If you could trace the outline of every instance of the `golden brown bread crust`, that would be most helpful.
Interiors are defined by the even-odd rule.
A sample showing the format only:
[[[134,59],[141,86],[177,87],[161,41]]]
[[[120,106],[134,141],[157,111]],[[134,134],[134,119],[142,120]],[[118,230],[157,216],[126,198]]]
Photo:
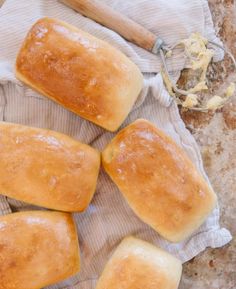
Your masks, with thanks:
[[[96,38],[91,35],[56,19],[44,18],[38,21],[30,30],[21,48],[16,61],[16,76],[21,80],[36,90],[84,118],[89,120],[109,130],[114,131],[120,126],[130,111],[142,87],[143,80],[142,75],[137,66],[119,51],[111,46],[107,43]]]
[[[149,122],[145,120],[138,120],[133,123],[121,131],[117,135],[106,148],[102,154],[102,160],[104,168],[119,188],[130,205],[135,212],[144,222],[148,224],[163,236],[170,241],[177,242],[184,239],[200,226],[216,204],[216,196],[203,178],[198,172],[183,150],[169,137]]]
[[[0,122],[0,193],[7,196],[36,205],[63,211],[82,211],[86,209],[90,202],[95,191],[100,164],[100,153],[91,147],[81,143],[63,134],[52,131],[15,124]]]
[[[168,253],[146,242],[132,237],[128,237],[122,241],[111,258],[108,262],[97,284],[96,289],[171,289],[177,289],[180,280],[182,269],[181,262]]]
[[[63,280],[73,275],[79,271],[80,265],[79,248],[75,225],[70,214],[65,213],[41,211],[24,212],[16,213],[0,217],[0,289],[39,289],[49,285]]]

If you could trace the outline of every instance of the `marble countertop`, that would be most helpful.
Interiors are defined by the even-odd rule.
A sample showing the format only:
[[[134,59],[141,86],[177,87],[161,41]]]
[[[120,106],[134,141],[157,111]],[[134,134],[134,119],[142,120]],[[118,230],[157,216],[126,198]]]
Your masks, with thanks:
[[[236,183],[236,94],[231,101],[222,109],[215,113],[205,113],[181,112],[183,118],[187,127],[194,136],[201,149],[205,168],[214,188],[218,195],[221,208],[221,224],[230,230],[234,238],[231,243],[220,249],[208,249],[184,265],[183,275],[179,289],[236,289]],[[217,32],[226,45],[236,57],[236,2],[233,0],[209,0],[214,22]],[[216,95],[221,93],[225,88],[225,82],[236,81],[236,75],[231,66],[228,58],[221,62],[210,66],[209,73],[209,77],[211,80],[211,89]],[[185,72],[181,78],[181,82],[185,82],[188,76]],[[5,1],[0,0],[0,6]]]
[[[230,230],[233,236],[231,243],[220,249],[208,249],[184,265],[184,270],[181,284],[179,289],[236,289],[236,188],[236,94],[231,101],[222,109],[214,113],[204,113],[182,112],[182,116],[187,127],[194,136],[201,150],[205,168],[214,188],[218,195],[221,209],[221,217],[220,221],[223,226]],[[217,33],[236,58],[236,2],[233,0],[209,0],[211,10]],[[236,75],[227,56],[224,61],[212,65],[209,69],[209,78],[211,78],[211,88],[214,94],[222,95],[226,85],[232,81],[236,81]],[[184,75],[181,81],[185,81],[188,76]]]

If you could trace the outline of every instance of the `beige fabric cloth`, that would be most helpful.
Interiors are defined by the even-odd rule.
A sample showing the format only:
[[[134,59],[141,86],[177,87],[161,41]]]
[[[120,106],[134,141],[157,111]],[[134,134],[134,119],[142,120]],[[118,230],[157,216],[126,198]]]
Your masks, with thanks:
[[[98,37],[107,41],[117,47],[132,59],[140,68],[144,74],[145,80],[144,88],[131,112],[122,127],[140,117],[150,120],[172,137],[178,144],[184,148],[199,170],[208,181],[207,177],[204,171],[199,150],[194,139],[186,129],[179,115],[177,107],[171,99],[164,86],[160,74],[160,58],[127,42],[114,32],[80,15],[54,0],[30,0],[26,1],[8,0],[0,10],[0,120],[56,130],[62,132],[102,150],[114,135],[77,116],[18,82],[14,75],[14,63],[16,54],[27,31],[38,18],[46,16],[59,18],[85,30]],[[102,169],[95,195],[87,211],[81,214],[73,214],[78,228],[82,259],[82,270],[78,275],[57,285],[47,287],[53,289],[63,288],[70,289],[90,289],[95,288],[96,281],[109,257],[122,238],[132,234],[164,248],[179,258],[184,262],[192,258],[207,247],[221,247],[231,240],[231,235],[227,230],[219,227],[219,208],[217,207],[197,232],[184,242],[177,244],[172,244],[161,238],[158,234],[136,217],[125,201],[116,187]],[[167,44],[172,44],[194,32],[198,31],[209,39],[217,41],[214,31],[208,5],[205,0],[126,0],[103,0],[108,4],[137,21],[164,39]],[[30,205],[0,196],[0,214],[5,214],[15,210],[27,210],[33,208]],[[185,66],[183,56],[178,50],[178,55],[174,54],[168,64],[174,77],[178,77],[179,71]],[[215,60],[221,59],[223,55],[217,50]]]

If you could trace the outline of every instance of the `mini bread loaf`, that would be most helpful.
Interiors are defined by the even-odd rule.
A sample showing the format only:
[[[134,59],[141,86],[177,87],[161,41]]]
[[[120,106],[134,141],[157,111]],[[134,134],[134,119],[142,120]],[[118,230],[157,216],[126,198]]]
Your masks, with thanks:
[[[137,66],[119,51],[107,43],[98,39],[91,35],[68,24],[55,19],[44,18],[37,21],[29,32],[19,52],[16,62],[16,77],[39,92],[84,118],[110,131],[115,131],[122,123],[130,111],[141,90],[143,81],[142,75]]]
[[[111,258],[108,262],[97,284],[96,289],[139,289],[177,289],[180,281],[182,270],[182,266],[180,261],[168,253],[144,241],[132,237],[128,237],[122,241]]]
[[[43,129],[27,127],[22,125],[0,122],[0,193],[7,196],[32,204],[58,210],[71,212],[85,210],[89,204],[95,191],[100,164],[100,153],[91,147],[81,143],[63,134]]]
[[[107,147],[102,154],[102,160],[104,168],[121,191],[131,207],[138,216],[165,238],[173,242],[178,242],[184,239],[194,232],[204,221],[216,204],[216,196],[185,153],[173,140],[148,121],[141,119],[136,121],[124,129],[120,131]]]
[[[49,285],[63,280],[73,275],[79,271],[80,265],[79,248],[75,225],[70,214],[65,213],[42,211],[29,211],[0,216],[0,289],[39,289]]]

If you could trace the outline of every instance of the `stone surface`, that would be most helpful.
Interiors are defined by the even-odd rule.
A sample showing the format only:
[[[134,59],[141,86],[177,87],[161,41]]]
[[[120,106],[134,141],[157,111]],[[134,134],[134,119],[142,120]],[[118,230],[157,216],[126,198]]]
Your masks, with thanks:
[[[236,289],[236,194],[236,94],[231,101],[222,109],[215,113],[205,113],[181,112],[183,118],[187,127],[194,136],[201,149],[205,167],[211,181],[215,190],[218,194],[221,208],[221,224],[230,230],[234,238],[232,242],[224,247],[219,249],[208,249],[184,265],[183,275],[179,289]],[[233,0],[209,0],[214,22],[217,32],[226,45],[233,53],[236,58],[236,2]],[[236,81],[236,76],[231,66],[230,60],[227,56],[224,61],[216,64],[212,64],[209,70],[208,77],[210,80],[210,93],[222,95],[222,93],[231,81]],[[182,77],[180,83],[184,84],[188,78],[188,74],[186,71]],[[5,1],[0,0],[0,6]]]
[[[200,147],[202,154],[205,168],[214,188],[218,195],[221,209],[221,224],[230,230],[233,236],[231,243],[220,249],[208,249],[184,265],[183,275],[179,289],[236,289],[236,188],[236,95],[234,95],[230,102],[222,109],[215,113],[182,112],[182,116],[188,129],[191,131]],[[226,45],[236,57],[236,2],[233,0],[209,0],[210,5],[216,30],[219,35]],[[208,76],[210,80],[210,93],[222,95],[225,88],[232,81],[236,81],[236,72],[232,69],[230,59],[226,56],[223,62],[211,65]],[[184,73],[181,80],[182,84],[186,82],[188,74]]]

